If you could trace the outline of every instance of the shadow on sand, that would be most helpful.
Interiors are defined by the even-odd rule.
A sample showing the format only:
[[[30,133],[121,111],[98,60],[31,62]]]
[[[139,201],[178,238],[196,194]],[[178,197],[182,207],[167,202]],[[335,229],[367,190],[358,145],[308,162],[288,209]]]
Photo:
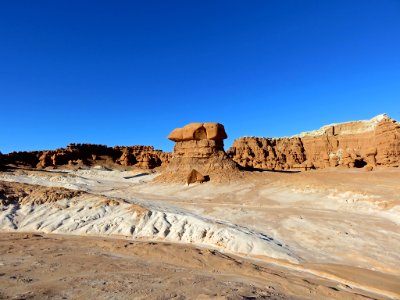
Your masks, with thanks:
[[[268,172],[285,173],[289,173],[287,174],[294,173],[299,173],[302,171],[298,170],[281,170],[265,169],[249,167],[245,167],[239,166],[240,170],[244,171],[255,172]]]
[[[148,175],[150,175],[150,173],[144,172],[145,173],[140,173],[132,176],[122,177],[125,179],[129,179],[136,178]]]

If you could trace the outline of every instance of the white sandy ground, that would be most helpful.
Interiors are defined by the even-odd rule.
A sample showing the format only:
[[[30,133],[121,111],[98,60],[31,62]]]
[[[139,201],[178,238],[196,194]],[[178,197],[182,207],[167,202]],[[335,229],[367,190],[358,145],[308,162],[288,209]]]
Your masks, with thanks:
[[[290,265],[290,268],[315,273],[327,277],[331,276],[317,269],[316,264],[333,264],[374,271],[400,277],[400,184],[400,170],[394,169],[366,173],[362,170],[328,170],[295,174],[273,173],[261,173],[249,174],[245,180],[234,184],[214,185],[210,183],[188,186],[150,182],[157,175],[140,172],[94,169],[71,171],[26,171],[0,173],[0,180],[48,186],[54,186],[86,191],[92,194],[79,196],[83,199],[66,199],[51,205],[10,207],[0,213],[0,228],[4,231],[33,231],[80,235],[130,236],[135,239],[151,239],[185,243],[192,243],[265,260],[279,259],[274,263]],[[119,198],[120,205],[98,205],[96,194]],[[357,286],[362,288],[395,298],[400,295],[393,291],[381,290],[376,286]],[[148,210],[141,213],[130,210],[132,204],[140,205]],[[343,283],[357,285],[356,281],[344,280]],[[334,280],[343,280],[338,274]]]
[[[134,210],[129,202],[123,202],[118,205],[99,205],[99,199],[95,196],[81,196],[75,198],[62,200],[55,203],[46,203],[38,206],[24,205],[10,205],[4,210],[0,212],[0,226],[3,231],[13,231],[36,232],[82,235],[93,235],[130,236],[135,239],[140,238],[206,245],[234,253],[250,255],[264,255],[269,257],[285,259],[291,261],[298,262],[294,254],[278,242],[262,234],[240,226],[218,222],[177,209],[170,209],[170,212],[153,209],[143,212]]]

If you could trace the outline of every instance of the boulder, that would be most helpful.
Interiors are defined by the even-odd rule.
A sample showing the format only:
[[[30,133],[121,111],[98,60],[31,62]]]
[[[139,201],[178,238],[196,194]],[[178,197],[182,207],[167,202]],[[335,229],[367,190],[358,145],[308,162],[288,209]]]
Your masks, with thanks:
[[[187,125],[182,128],[176,128],[169,134],[168,139],[169,139],[175,142],[189,141],[198,140],[208,140],[221,141],[227,138],[227,134],[226,133],[223,125],[219,123],[213,123],[191,123]]]
[[[205,175],[204,177],[201,173],[194,169],[192,169],[188,175],[186,181],[187,185],[190,185],[192,183],[197,183],[195,182],[202,183],[205,181]]]
[[[175,129],[169,134],[168,139],[169,139],[175,142],[182,141],[183,139],[183,129],[181,128],[177,128]]]
[[[227,134],[226,133],[223,125],[218,123],[213,123],[209,122],[211,123],[204,123],[203,125],[206,131],[207,135],[207,139],[212,140],[222,140],[227,138]]]
[[[365,168],[366,171],[371,171],[375,168],[371,165],[367,165]]]
[[[182,128],[182,141],[199,140],[203,139],[207,139],[207,134],[205,128],[203,127],[203,123],[190,123]]]

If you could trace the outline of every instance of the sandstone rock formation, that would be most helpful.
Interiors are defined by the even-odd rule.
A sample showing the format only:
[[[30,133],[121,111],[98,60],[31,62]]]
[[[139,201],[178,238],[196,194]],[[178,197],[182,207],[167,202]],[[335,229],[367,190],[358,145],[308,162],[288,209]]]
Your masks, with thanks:
[[[8,165],[23,166],[41,169],[51,167],[65,166],[71,168],[77,168],[86,166],[101,165],[108,167],[133,166],[145,169],[150,169],[161,166],[167,167],[165,172],[160,178],[169,178],[184,182],[191,170],[195,169],[204,175],[213,175],[211,181],[218,180],[223,178],[228,179],[238,170],[238,166],[251,169],[287,170],[291,169],[304,170],[338,167],[359,168],[364,167],[368,171],[380,166],[400,167],[400,124],[386,115],[380,115],[370,120],[328,125],[317,130],[286,138],[243,137],[235,140],[231,148],[225,154],[223,141],[227,136],[223,125],[216,123],[192,123],[172,131],[168,138],[176,143],[172,154],[155,149],[151,146],[122,146],[108,147],[104,145],[86,144],[71,144],[64,148],[46,151],[16,152],[0,155],[0,169]]]
[[[204,177],[200,172],[196,171],[198,170],[193,169],[189,174],[186,181],[187,185],[190,185],[192,183],[202,183],[206,181],[205,175]]]
[[[122,146],[108,147],[104,145],[88,144],[71,144],[66,147],[54,150],[44,151],[20,152],[14,152],[2,156],[4,164],[8,164],[21,165],[41,169],[49,167],[65,166],[74,167],[78,167],[96,165],[104,165],[115,166],[119,165],[126,166],[134,166],[146,169],[151,169],[168,163],[171,155],[160,150],[156,150],[151,146]]]
[[[228,137],[226,133],[223,125],[218,123],[191,123],[182,128],[177,128],[172,131],[168,137],[171,140],[177,142],[196,140],[209,140],[222,141]]]
[[[400,166],[400,124],[386,115],[380,115],[370,120],[328,125],[315,131],[303,133],[289,138],[271,138],[245,137],[235,140],[232,146],[227,152],[230,157],[240,165],[244,167],[277,170],[299,169],[306,170],[314,168],[338,167],[359,168],[366,166],[371,169],[377,166],[389,166],[396,167]]]
[[[216,181],[227,180],[238,171],[238,166],[225,154],[223,141],[227,136],[223,125],[218,123],[190,123],[184,127],[175,129],[171,132],[168,138],[176,143],[173,150],[172,157],[164,173],[157,180],[167,180],[185,182],[186,178],[190,172],[194,169],[198,170],[201,174],[209,176],[211,181]]]

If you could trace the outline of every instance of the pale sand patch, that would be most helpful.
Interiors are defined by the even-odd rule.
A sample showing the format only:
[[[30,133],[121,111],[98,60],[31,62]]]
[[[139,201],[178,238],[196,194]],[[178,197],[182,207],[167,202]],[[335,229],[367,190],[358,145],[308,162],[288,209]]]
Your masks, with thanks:
[[[292,271],[278,266],[246,259],[212,250],[185,245],[165,243],[142,242],[119,239],[106,239],[102,238],[54,235],[39,235],[19,233],[0,233],[1,268],[0,298],[59,299],[133,299],[163,299],[168,298],[185,299],[363,299],[370,297],[377,299],[390,299],[385,296],[373,293],[332,280],[323,278],[307,273]],[[341,272],[341,266],[321,266],[325,272]],[[383,281],[382,289],[390,290],[390,279]],[[358,277],[364,278],[364,270],[357,270]]]

